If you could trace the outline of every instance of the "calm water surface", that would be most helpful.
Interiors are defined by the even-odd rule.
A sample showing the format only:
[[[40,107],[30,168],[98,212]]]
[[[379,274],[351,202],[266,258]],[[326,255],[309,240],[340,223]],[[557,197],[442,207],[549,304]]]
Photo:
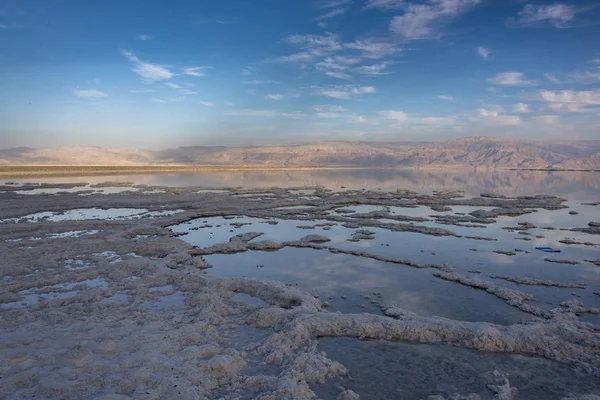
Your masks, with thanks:
[[[173,186],[240,187],[291,187],[320,185],[332,189],[339,189],[343,186],[350,189],[381,189],[389,191],[401,188],[426,193],[436,190],[464,190],[466,195],[473,196],[485,192],[494,192],[509,196],[545,193],[566,196],[579,200],[586,200],[600,198],[600,172],[568,172],[469,170],[443,170],[336,170],[216,172],[180,174],[121,175],[111,176],[33,178],[19,181],[60,183],[81,181],[92,183],[111,181],[121,182],[130,181],[139,184]]]
[[[600,307],[600,296],[593,293],[600,290],[600,267],[583,260],[600,258],[600,246],[567,245],[558,242],[567,238],[600,244],[600,236],[573,232],[565,229],[587,226],[589,221],[600,221],[600,207],[582,203],[600,201],[600,173],[587,172],[394,170],[317,170],[311,171],[265,171],[28,179],[20,182],[87,182],[91,184],[108,181],[165,186],[200,186],[214,190],[225,187],[285,187],[322,186],[333,190],[364,189],[391,191],[407,189],[422,193],[444,190],[462,190],[467,197],[489,192],[510,196],[541,194],[555,195],[567,199],[568,209],[537,212],[517,217],[500,217],[497,223],[477,228],[437,224],[431,215],[469,213],[475,207],[452,207],[452,212],[436,212],[427,207],[411,208],[391,207],[393,214],[424,217],[432,220],[418,224],[447,229],[463,236],[481,236],[496,239],[489,241],[452,237],[435,237],[411,232],[394,232],[379,228],[366,228],[374,233],[374,240],[347,241],[356,230],[338,225],[310,230],[298,229],[298,225],[313,225],[327,221],[280,220],[278,225],[265,224],[266,220],[239,215],[236,219],[204,218],[171,227],[176,232],[188,232],[182,239],[201,248],[225,242],[234,235],[249,232],[265,233],[253,241],[270,240],[280,242],[299,239],[310,234],[326,235],[332,240],[326,245],[345,250],[356,250],[423,263],[447,263],[460,272],[533,295],[532,304],[545,309],[555,308],[565,300],[578,299],[588,307]],[[529,321],[532,317],[486,292],[435,278],[433,269],[419,269],[322,250],[285,248],[275,252],[250,252],[228,255],[216,254],[205,257],[213,266],[207,273],[223,276],[244,276],[281,281],[306,291],[329,303],[331,311],[381,313],[378,303],[398,306],[421,315],[438,316],[461,320],[510,324]],[[323,339],[319,344],[320,348],[350,369],[349,377],[314,388],[323,399],[336,398],[340,386],[358,391],[363,399],[397,398],[420,399],[432,394],[477,393],[485,399],[494,397],[486,387],[491,371],[498,370],[508,375],[512,384],[519,388],[518,398],[560,399],[571,394],[600,393],[598,379],[559,363],[513,355],[489,355],[441,345],[419,345],[403,343],[362,342],[352,339]],[[489,274],[588,284],[585,290],[522,285],[490,278]],[[529,241],[520,240],[523,235],[503,229],[526,221],[538,227],[529,231]],[[543,259],[548,257],[580,261],[575,265],[549,263]],[[550,246],[561,250],[560,254],[549,254],[534,250],[538,246]],[[383,209],[377,206],[355,206],[357,213]],[[514,256],[498,254],[494,250],[525,250]],[[600,317],[585,315],[582,319],[600,325]],[[117,192],[124,189],[116,188],[106,192]],[[73,190],[90,190],[84,186]],[[230,225],[241,222],[249,225]]]

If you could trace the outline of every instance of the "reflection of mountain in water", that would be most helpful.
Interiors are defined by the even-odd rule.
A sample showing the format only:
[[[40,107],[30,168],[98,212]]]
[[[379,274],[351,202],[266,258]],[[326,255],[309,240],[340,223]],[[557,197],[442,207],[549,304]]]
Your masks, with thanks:
[[[237,187],[281,187],[322,186],[333,189],[339,189],[343,187],[350,189],[367,189],[374,190],[380,188],[387,191],[393,191],[399,188],[422,192],[430,192],[434,190],[462,190],[471,197],[488,191],[510,196],[539,194],[543,193],[590,201],[600,198],[600,172],[566,172],[477,170],[390,170],[366,169],[364,170],[318,170],[276,171],[216,172],[177,174],[136,175],[101,177],[31,179],[35,181],[67,182],[82,181],[96,183],[108,180],[130,181],[140,184],[174,186]]]

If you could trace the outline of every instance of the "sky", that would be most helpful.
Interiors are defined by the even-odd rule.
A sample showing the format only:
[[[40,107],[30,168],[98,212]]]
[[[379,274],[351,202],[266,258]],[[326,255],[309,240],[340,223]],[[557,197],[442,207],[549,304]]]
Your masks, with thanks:
[[[152,149],[210,145],[233,146],[309,142],[327,140],[377,141],[431,141],[481,135],[533,139],[600,139],[600,4],[595,0],[562,1],[484,0],[125,0],[1,0],[0,5],[0,148],[26,146],[35,148],[82,145],[132,147]]]

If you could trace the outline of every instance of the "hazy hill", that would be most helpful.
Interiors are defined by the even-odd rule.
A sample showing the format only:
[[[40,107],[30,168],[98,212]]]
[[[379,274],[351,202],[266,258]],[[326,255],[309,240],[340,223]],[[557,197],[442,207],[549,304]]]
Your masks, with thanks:
[[[537,141],[475,137],[442,142],[326,142],[284,145],[236,147],[211,147],[203,146],[185,147],[156,151],[121,148],[93,147],[66,147],[47,149],[17,148],[0,150],[0,165],[129,165],[174,164],[277,166],[336,166],[393,167],[458,166],[501,168],[552,168],[575,169],[600,169],[600,141]]]
[[[152,164],[158,161],[153,157],[156,152],[136,149],[99,147],[75,146],[77,147],[64,147],[44,149],[34,149],[24,147],[0,150],[0,165],[112,165],[137,165]]]

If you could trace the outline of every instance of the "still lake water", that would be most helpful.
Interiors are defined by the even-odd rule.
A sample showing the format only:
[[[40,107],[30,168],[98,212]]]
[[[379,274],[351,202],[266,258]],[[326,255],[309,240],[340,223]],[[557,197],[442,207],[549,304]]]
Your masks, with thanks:
[[[600,259],[600,246],[569,245],[558,242],[567,238],[600,244],[600,236],[562,230],[586,226],[589,221],[600,221],[600,206],[583,204],[600,201],[600,173],[588,172],[412,170],[313,170],[309,171],[262,171],[48,178],[35,178],[16,181],[53,183],[86,182],[92,184],[109,181],[158,186],[200,186],[208,188],[241,187],[247,188],[323,186],[331,190],[364,189],[390,191],[406,189],[422,193],[444,190],[462,190],[467,198],[489,192],[509,196],[545,194],[566,198],[568,209],[538,212],[517,217],[500,217],[495,224],[479,228],[440,225],[433,220],[418,224],[448,229],[460,235],[491,237],[497,241],[483,241],[452,237],[435,237],[409,232],[395,232],[379,228],[368,228],[375,236],[374,240],[347,241],[355,230],[339,225],[311,230],[298,229],[298,225],[317,224],[321,221],[280,220],[278,225],[264,224],[265,220],[243,216],[230,220],[219,217],[205,218],[171,227],[176,232],[189,232],[180,238],[202,248],[227,241],[234,235],[255,231],[265,234],[255,240],[289,241],[311,234],[326,235],[332,240],[326,245],[346,250],[357,250],[424,263],[447,263],[463,274],[478,270],[482,279],[489,280],[489,275],[518,276],[567,283],[586,283],[587,289],[577,289],[521,285],[494,279],[495,284],[534,295],[535,300],[530,303],[548,311],[566,300],[576,299],[585,303],[586,307],[600,307],[600,296],[593,293],[600,290],[600,267],[584,261]],[[205,257],[213,266],[207,273],[222,276],[244,276],[281,281],[296,286],[329,302],[331,311],[380,313],[379,307],[368,300],[373,299],[386,306],[395,305],[418,314],[472,321],[485,321],[504,325],[529,321],[532,317],[486,292],[435,278],[431,269],[419,269],[322,250],[285,248],[274,252],[250,252],[226,255],[216,254]],[[430,394],[477,393],[485,399],[493,396],[486,388],[487,374],[495,369],[507,374],[512,384],[520,388],[520,398],[560,399],[571,394],[600,393],[600,385],[596,378],[550,361],[514,355],[488,355],[440,345],[418,345],[402,343],[362,342],[352,339],[323,339],[319,344],[320,348],[349,368],[350,376],[314,389],[324,398],[335,398],[339,385],[359,392],[362,399],[396,398],[421,399]],[[521,235],[501,228],[515,225],[519,222],[528,222],[537,226],[526,241],[515,239]],[[393,214],[427,217],[440,213],[427,208],[391,208]],[[547,257],[580,261],[577,265],[556,264],[545,261]],[[536,251],[536,246],[549,246],[562,250],[555,256]],[[511,256],[495,253],[517,248],[527,251]],[[379,206],[357,206],[356,212],[379,210]],[[474,211],[475,207],[452,207],[452,213]],[[599,316],[585,315],[584,320],[600,325]],[[90,190],[88,186],[68,191]],[[106,189],[107,194],[124,189]],[[241,222],[250,224],[241,226],[230,225]],[[212,227],[194,229],[207,224]]]
[[[475,196],[485,192],[493,192],[509,196],[538,194],[542,193],[563,196],[582,201],[600,198],[600,172],[569,172],[475,170],[340,170],[215,172],[179,174],[126,175],[34,178],[11,181],[61,183],[80,182],[96,183],[109,181],[120,182],[129,181],[138,184],[169,186],[240,187],[254,188],[259,187],[282,187],[321,186],[338,191],[342,186],[351,189],[367,189],[372,190],[380,188],[385,191],[392,191],[398,188],[413,190],[420,193],[429,193],[435,190],[464,190],[466,196]]]

